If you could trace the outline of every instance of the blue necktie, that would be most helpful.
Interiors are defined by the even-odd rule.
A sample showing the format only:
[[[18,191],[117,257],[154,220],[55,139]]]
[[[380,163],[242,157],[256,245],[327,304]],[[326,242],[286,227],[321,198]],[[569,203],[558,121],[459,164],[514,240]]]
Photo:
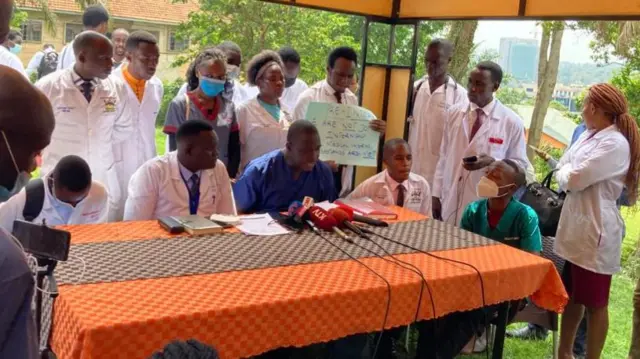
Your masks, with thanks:
[[[87,102],[90,102],[92,97],[92,85],[90,81],[85,81],[80,85],[81,89],[81,90]]]

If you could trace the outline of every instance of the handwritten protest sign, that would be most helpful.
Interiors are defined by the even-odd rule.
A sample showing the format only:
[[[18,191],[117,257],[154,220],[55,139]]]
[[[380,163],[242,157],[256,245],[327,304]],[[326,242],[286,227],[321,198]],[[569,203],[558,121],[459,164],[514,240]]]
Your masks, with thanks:
[[[311,102],[308,107],[306,119],[315,124],[319,132],[322,144],[320,156],[321,160],[331,160],[343,165],[352,165],[373,167],[377,165],[379,134],[369,128],[369,121],[376,118],[372,112],[364,108],[356,106],[331,103],[323,103]]]

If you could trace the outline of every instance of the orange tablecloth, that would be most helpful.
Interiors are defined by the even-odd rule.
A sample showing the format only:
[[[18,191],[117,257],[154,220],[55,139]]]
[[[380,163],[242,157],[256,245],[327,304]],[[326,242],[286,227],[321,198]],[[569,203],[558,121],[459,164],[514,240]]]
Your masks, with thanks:
[[[55,306],[52,333],[52,347],[60,359],[128,358],[146,358],[172,340],[195,338],[216,347],[223,358],[246,357],[284,346],[300,346],[332,340],[352,334],[380,330],[386,306],[387,287],[380,279],[352,260],[333,262],[170,278],[96,284],[62,286]],[[486,304],[494,304],[509,300],[532,296],[539,306],[560,312],[568,300],[564,288],[552,262],[500,244],[491,246],[438,252],[440,256],[472,264],[480,270],[484,281]],[[420,319],[427,319],[457,311],[469,310],[483,306],[479,277],[469,268],[420,254],[407,254],[395,256],[420,268],[432,290],[436,313],[432,313],[431,299],[426,290],[421,303]],[[414,317],[422,280],[415,274],[376,257],[361,260],[384,276],[392,285],[391,307],[385,327],[390,328],[411,323]],[[134,222],[87,226],[70,226],[73,243],[159,238],[168,236],[155,222]],[[400,210],[402,220],[420,219],[419,215]]]

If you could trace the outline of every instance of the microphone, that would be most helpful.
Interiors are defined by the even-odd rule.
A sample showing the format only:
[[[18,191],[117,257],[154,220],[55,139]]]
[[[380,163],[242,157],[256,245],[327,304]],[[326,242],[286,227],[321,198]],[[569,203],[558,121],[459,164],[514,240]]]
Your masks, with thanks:
[[[313,206],[314,206],[314,201],[313,197],[305,196],[301,204],[301,207],[296,211],[294,217],[293,215],[294,222],[302,224],[303,222],[303,218],[308,210]]]
[[[352,209],[347,206],[346,206],[341,203],[338,204],[338,205],[340,209],[341,209],[348,213],[351,213],[353,221],[356,221],[362,223],[368,224],[373,226],[382,227],[389,227],[388,223],[383,221],[368,217],[360,215],[354,213],[353,209]]]
[[[347,242],[353,243],[352,239],[348,235],[338,228],[338,223],[335,217],[334,217],[322,208],[314,206],[309,210],[309,215],[312,223],[316,225],[319,228],[323,230],[336,233],[342,239]]]
[[[338,223],[342,225],[356,234],[362,238],[369,239],[369,237],[357,226],[351,223],[352,218],[352,214],[340,208],[334,208],[328,212],[335,217]]]
[[[294,201],[289,205],[287,213],[287,217],[292,218],[293,218],[298,211],[302,206],[302,202],[298,201]]]

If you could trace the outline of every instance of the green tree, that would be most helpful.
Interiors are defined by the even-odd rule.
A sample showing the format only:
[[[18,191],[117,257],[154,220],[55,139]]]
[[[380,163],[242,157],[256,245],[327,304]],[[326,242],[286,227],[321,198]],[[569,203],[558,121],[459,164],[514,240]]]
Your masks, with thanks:
[[[28,15],[25,11],[23,11],[16,9],[15,8],[12,18],[11,17],[10,27],[14,29],[19,29],[22,25],[27,19]]]
[[[53,11],[49,7],[49,0],[15,0],[15,6],[19,8],[26,8],[24,7],[39,9],[44,17],[44,21],[48,31],[55,37],[57,30],[56,26],[57,24],[57,17]],[[82,10],[87,6],[101,2],[100,0],[74,0],[75,3],[79,5]],[[22,21],[26,20],[26,13],[24,18]],[[14,26],[13,23],[14,20],[12,18],[12,26]],[[14,12],[14,19],[16,15]]]
[[[640,126],[640,72],[632,69],[632,65],[630,64],[626,66],[611,79],[611,83],[617,87],[623,92],[629,103],[629,111],[634,117]]]
[[[462,21],[452,21],[447,38],[453,43],[455,50],[453,58],[449,67],[450,74],[458,81],[463,81],[468,72],[468,68],[471,56],[475,49],[473,40],[478,24],[478,20],[466,20]]]
[[[524,90],[516,88],[502,87],[497,91],[496,96],[500,102],[506,105],[517,105],[524,104],[528,100],[528,96],[526,94]]]

